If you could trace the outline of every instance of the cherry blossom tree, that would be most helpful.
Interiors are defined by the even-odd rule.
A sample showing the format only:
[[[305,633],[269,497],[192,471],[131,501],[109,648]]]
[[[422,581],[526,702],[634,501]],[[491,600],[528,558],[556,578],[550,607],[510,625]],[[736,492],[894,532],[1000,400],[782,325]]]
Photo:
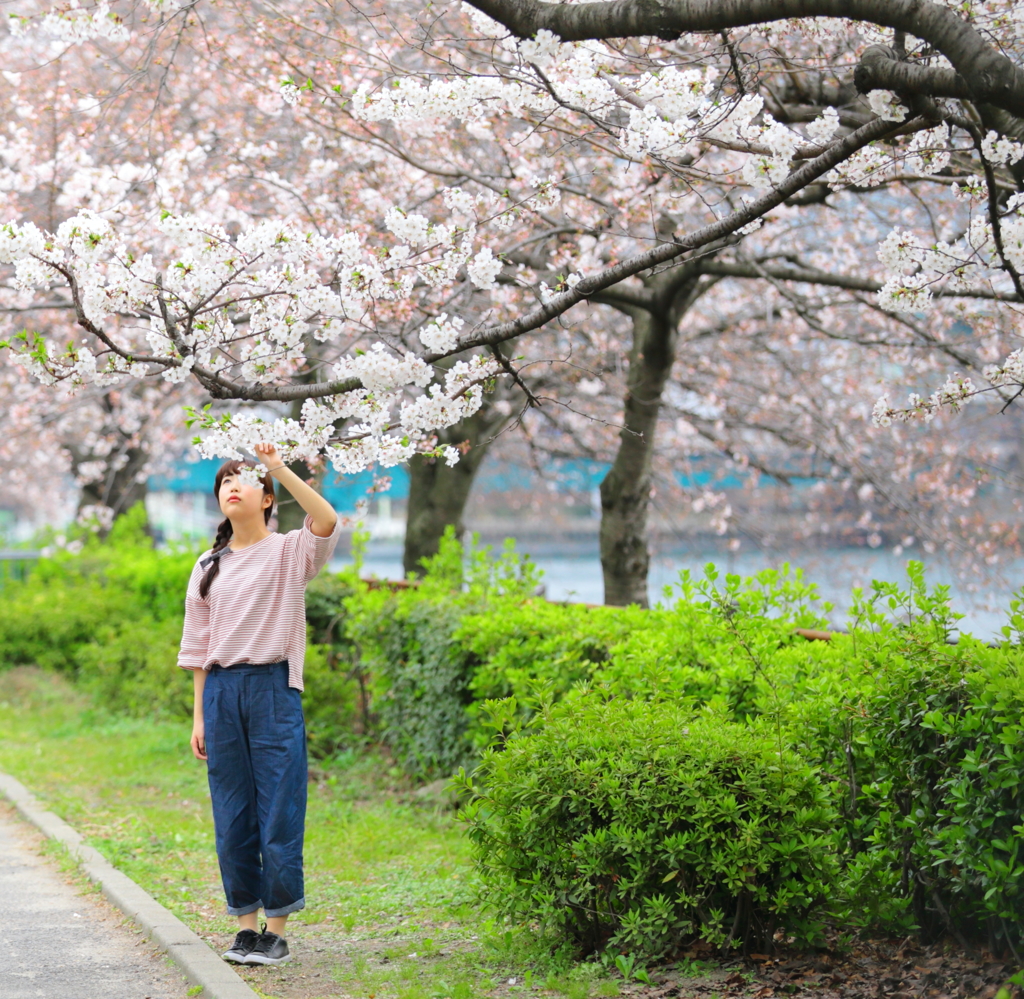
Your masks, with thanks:
[[[1020,159],[1020,148],[993,129],[983,136],[977,125],[969,118],[950,112],[949,108],[940,108],[934,104],[924,106],[919,127],[922,131],[906,145],[902,162],[900,156],[884,155],[876,150],[869,150],[841,176],[829,178],[831,187],[855,190],[859,187],[885,185],[891,190],[915,174],[918,181],[932,175],[963,176],[964,184],[954,186],[954,197],[971,199],[972,181],[969,164],[965,164],[964,149],[937,139],[934,126],[945,115],[947,124],[956,124],[968,135],[966,150],[973,146],[984,166],[988,182],[987,191],[975,190],[976,202],[971,207],[984,209],[984,198],[989,200],[989,218],[960,219],[961,225],[969,231],[972,224],[977,226],[981,234],[981,240],[965,239],[956,251],[952,251],[946,233],[932,233],[934,242],[923,241],[904,250],[899,232],[892,234],[882,245],[881,262],[889,267],[890,272],[905,269],[908,264],[918,273],[883,274],[883,281],[866,280],[862,274],[829,273],[820,267],[812,268],[803,266],[790,255],[790,266],[781,268],[768,264],[769,273],[761,266],[728,262],[722,263],[720,273],[788,284],[793,281],[839,287],[849,287],[878,293],[878,304],[891,313],[918,309],[927,304],[936,292],[943,295],[971,298],[1014,300],[1018,291],[1012,260],[1008,261],[998,246],[1000,222],[991,218],[992,192],[1002,183],[1004,189],[1015,181],[1013,170],[1005,170],[1004,179],[996,180],[995,169],[1009,167]],[[606,570],[606,594],[611,590],[613,600],[645,599],[646,554],[642,540],[642,520],[636,515],[645,505],[647,483],[643,453],[649,450],[653,436],[653,416],[656,420],[658,400],[647,394],[639,405],[633,392],[627,398],[627,419],[623,434],[623,442],[616,465],[602,489],[606,514],[614,512],[616,501],[623,499],[622,484],[628,484],[630,513],[624,520],[627,530],[617,538],[613,518],[606,517],[604,539],[607,543],[602,552]],[[574,65],[560,81],[556,71],[546,64],[543,72],[532,64],[555,99],[559,98],[557,83],[564,83],[565,91],[577,96],[582,91],[571,89],[579,82],[579,77],[589,78],[593,84],[587,96],[592,97],[595,88],[602,89],[593,76],[598,75],[615,90],[616,95],[632,105],[630,125],[635,131],[642,131],[646,125],[643,119],[637,120],[636,112],[640,110],[661,132],[656,133],[658,140],[664,142],[666,131],[684,157],[693,157],[693,151],[684,151],[678,140],[678,130],[683,127],[691,138],[695,136],[694,121],[678,120],[668,123],[658,107],[644,101],[634,88],[633,94],[620,81],[618,87],[608,74],[580,73]],[[883,52],[879,46],[869,46],[863,37],[846,38],[846,55],[856,57],[859,48],[864,57],[854,76],[859,88],[870,92],[870,101],[859,100],[864,111],[877,113],[881,120],[904,120],[908,115],[908,108],[898,104],[895,95],[882,93],[876,89],[879,77],[871,75],[880,64],[882,57],[893,60],[897,57],[890,49]],[[784,115],[790,121],[806,120],[809,112],[820,114],[824,129],[831,106],[821,108],[821,95],[825,93],[832,104],[840,104],[851,126],[857,123],[857,108],[849,106],[853,97],[848,90],[845,101],[835,99],[842,96],[841,81],[822,80],[819,67],[818,80],[803,85],[803,89],[817,90],[817,108],[804,92],[796,94],[802,106],[795,109],[786,106],[784,86],[765,87],[777,107],[773,109],[777,117]],[[724,38],[724,49],[728,52],[740,91],[753,89],[759,84],[757,73],[746,70],[750,64],[764,66],[765,59],[756,60],[741,46]],[[635,289],[620,291],[620,285],[590,295],[591,301],[600,301],[603,294],[610,299],[618,297],[622,309],[645,313],[645,322],[651,322],[650,304],[655,296],[638,294]],[[559,45],[559,39],[542,27],[531,38],[524,38],[519,50],[529,47],[531,55],[540,51],[531,46],[544,46],[541,56],[549,62],[555,61],[570,46]],[[759,134],[725,136],[726,140],[747,139],[746,150],[754,152],[750,139],[761,139],[773,132],[774,143],[796,143],[792,130],[778,127],[778,121],[766,119]],[[956,405],[970,394],[970,387],[961,379],[951,379],[928,401],[931,409],[946,402]],[[523,38],[522,22],[514,20],[524,9],[512,4],[507,8],[499,4],[480,6]],[[932,350],[941,361],[951,357],[961,364],[965,361],[964,352],[957,353],[951,346],[942,344],[943,336],[932,332],[930,337],[924,336],[919,346]],[[661,326],[666,331],[658,338],[662,362],[659,366],[662,372],[671,364],[671,341],[673,324],[662,321]],[[559,12],[573,18],[588,18],[597,11],[608,12],[614,5],[588,5],[588,11],[575,8],[560,8]],[[759,20],[776,20],[788,13],[783,5],[754,15],[735,24],[751,24]],[[1001,128],[1008,123],[985,104],[981,109],[981,120]],[[805,202],[822,201],[822,190],[826,195],[829,189],[816,184],[818,191],[811,189],[802,197]],[[970,269],[973,274],[983,278],[983,282],[972,287],[962,280],[966,269]],[[645,420],[629,422],[630,399],[634,409],[645,409]],[[763,100],[749,94],[743,94],[742,103],[755,104],[759,112],[764,105]],[[648,362],[659,350],[637,350],[635,357]],[[1000,25],[989,8],[980,12],[991,24],[1006,28],[1006,23]],[[774,150],[762,142],[758,152],[775,153],[777,158],[783,154],[781,147]],[[920,104],[920,92],[911,89],[908,105]],[[935,91],[935,96],[956,96],[963,98],[966,92],[963,88],[954,95],[940,89]],[[895,40],[906,59],[906,38],[901,33]],[[570,36],[574,38],[607,38],[608,34],[597,33]],[[986,261],[984,251],[979,258],[977,251],[987,244],[991,252]],[[712,273],[719,268],[708,266],[706,251],[701,265]],[[991,368],[995,379],[1006,377],[1012,383],[1012,374],[1008,376]],[[784,174],[787,168],[777,170],[777,179],[790,178],[793,174]],[[538,5],[545,17],[554,9],[549,5]],[[579,59],[580,45],[565,59]],[[772,170],[770,163],[761,162],[760,167],[767,174]],[[625,592],[615,593],[618,582],[626,582]],[[887,412],[883,403],[877,411],[885,420]],[[568,96],[559,100],[563,108],[571,104]],[[648,236],[657,238],[657,221]],[[675,247],[666,247],[666,255],[676,255]],[[626,563],[626,572],[618,571],[617,563]],[[627,454],[631,451],[636,452],[634,461],[628,461]],[[703,137],[713,142],[718,137],[712,133]],[[703,30],[715,26],[713,16]],[[605,127],[606,134],[615,134],[614,127]],[[648,340],[639,337],[633,343],[646,344]],[[631,561],[637,570],[630,573],[628,566]],[[942,278],[954,277],[943,286]],[[892,343],[897,349],[901,346],[897,339]],[[745,169],[749,171],[752,164],[748,159]],[[709,186],[705,177],[704,197]],[[988,275],[984,274],[986,263],[990,266]],[[810,326],[821,325],[811,318]],[[791,154],[794,146],[790,146],[785,152]],[[625,10],[626,6],[620,5],[615,10]],[[968,110],[974,112],[979,108],[970,106]],[[580,110],[578,100],[573,110]],[[1002,221],[1002,227],[1007,228],[1007,221]],[[956,166],[949,169],[951,159]],[[1011,219],[1009,223],[1010,228],[1016,223]],[[661,77],[669,74],[661,70]],[[533,21],[534,28],[541,22]],[[605,115],[606,126],[610,116]],[[879,23],[887,24],[883,17]],[[606,87],[602,99],[608,93]]]
[[[814,289],[802,288],[793,307],[782,294],[755,300],[727,276],[695,301],[676,334],[674,364],[661,399],[659,427],[650,449],[652,505],[660,507],[660,530],[689,510],[702,516],[704,530],[731,538],[730,548],[752,543],[787,550],[803,536],[816,545],[856,544],[949,551],[958,569],[977,580],[979,569],[993,569],[1017,552],[1020,497],[1011,494],[1019,419],[1013,408],[998,416],[972,412],[970,421],[940,415],[941,426],[872,427],[872,394],[882,384],[918,381],[954,354],[993,352],[1001,338],[953,329],[940,347],[917,338],[882,313],[874,323],[859,301],[838,294],[807,301]],[[578,454],[609,465],[623,452],[621,399],[634,366],[621,364],[615,346],[629,331],[608,332],[609,319],[596,313],[571,358],[578,384],[564,393],[564,408],[533,410],[525,427],[538,466],[546,465],[545,455],[566,459]],[[680,488],[680,477],[693,483],[710,467],[733,479],[738,475],[756,492],[716,489],[713,482]],[[807,510],[797,520],[770,505],[787,502],[776,484],[804,483],[791,501]],[[827,336],[809,328],[800,313],[812,307],[812,316],[826,320]],[[587,353],[578,346],[584,339],[591,341]]]
[[[451,127],[450,116],[454,105],[457,113],[465,113],[476,87],[481,93],[486,90],[489,99],[500,92],[492,81],[485,83],[464,76],[455,78],[447,88],[438,86],[439,81],[419,87],[410,84],[407,72],[405,80],[398,79],[401,100],[386,91],[379,100],[369,100],[370,109],[358,111],[357,115],[404,125],[435,113],[440,113]],[[647,486],[638,489],[636,475],[627,474],[609,479],[605,491],[610,497],[609,510],[614,511],[622,497],[615,497],[614,482],[629,483],[631,497],[626,506],[629,512],[621,519],[627,530],[617,532],[623,536],[621,541],[607,546],[605,561],[610,573],[606,581],[614,599],[621,599],[615,596],[615,577],[622,579],[626,586],[626,593],[633,595],[645,592],[646,561],[642,513],[646,508]],[[430,143],[425,143],[414,149],[408,141],[403,145],[393,134],[380,141],[393,153],[436,176],[454,176],[462,180],[469,178],[485,189],[493,180],[481,171],[479,165],[456,160],[451,154],[451,146],[445,146],[445,158],[431,164]],[[642,208],[634,226],[633,241],[657,238],[657,227],[665,221],[664,214],[658,216],[655,225],[651,224],[655,209],[652,194],[656,197],[662,195],[639,170],[634,171],[640,175],[647,190],[646,199],[635,183],[624,183],[624,178],[608,168],[608,157],[603,161],[595,160],[597,167],[585,172],[592,176],[601,176],[603,172],[614,176],[614,188],[624,195],[623,202],[633,206],[640,204]],[[859,98],[851,81],[826,80],[824,88],[819,80],[819,97],[817,107],[807,107],[807,100],[800,110],[806,119],[811,113],[820,116],[824,128],[833,104],[841,106],[845,118],[853,124],[869,121],[874,113],[867,101]],[[869,186],[883,186],[899,180],[901,172],[893,157],[880,156],[876,152],[871,156],[866,156],[858,167],[862,176],[869,179]],[[943,170],[946,166],[940,161],[944,153],[941,149],[933,149],[935,136],[927,134],[912,140],[915,144],[910,153],[915,165],[920,164],[919,174]],[[769,269],[774,268],[772,280],[787,280],[796,275],[806,280],[821,280],[840,287],[858,279],[842,272],[830,274],[806,268],[787,268],[786,273],[780,275],[776,266],[769,263]],[[645,428],[627,427],[621,453],[623,459],[627,451],[635,450],[643,467],[642,455],[649,450],[653,437],[653,422]],[[744,274],[752,280],[760,280],[764,277],[763,268],[723,261],[721,273]],[[567,233],[558,230],[551,219],[536,224],[532,239],[535,246],[542,245],[546,227],[548,240],[553,236],[564,238]],[[506,254],[506,258],[524,268],[535,272],[543,269],[543,264],[537,264],[535,255],[522,253],[514,249]],[[516,147],[517,136],[512,131],[501,147],[506,162],[511,158],[507,151]],[[576,216],[567,230],[581,237],[580,206],[572,205]],[[573,274],[571,266],[553,280],[548,276],[547,281],[549,287],[557,281],[571,281]],[[598,230],[598,223],[607,223],[607,211],[597,211],[596,222],[591,222],[591,232]],[[488,139],[496,136],[494,115],[486,119],[488,127],[485,134]],[[616,517],[610,515],[606,520],[606,536],[610,539],[617,533],[611,528]],[[776,128],[776,139],[780,141],[794,141],[792,134]],[[810,192],[810,202],[821,201],[822,184]],[[636,567],[624,574],[615,564],[629,563],[632,557]],[[627,295],[615,288],[617,294],[636,305],[637,295]],[[550,170],[552,161],[557,163],[564,177],[565,163],[549,157],[547,166]],[[540,82],[549,90],[554,74],[545,79],[542,72]],[[867,280],[873,291],[881,290],[882,282]],[[559,184],[563,202],[567,200],[565,191],[573,185]],[[649,400],[644,407],[649,411],[653,408],[656,414],[657,400]],[[860,178],[847,176],[846,190],[857,188],[848,182]],[[592,188],[587,192],[592,198],[599,197],[601,192]],[[509,176],[501,176],[503,181],[516,180],[514,169]],[[877,95],[884,98],[880,106],[887,114],[885,101],[893,102],[884,95]],[[561,121],[562,131],[551,131],[560,137],[565,135],[565,123]],[[579,161],[578,147],[572,147],[577,165]],[[627,103],[635,105],[644,101],[635,97]],[[859,101],[860,109],[851,109],[848,105]],[[534,141],[539,131],[539,126],[529,137]],[[485,27],[485,33],[494,34],[493,26]],[[678,212],[678,192],[674,192],[675,206]],[[570,193],[578,196],[579,188],[578,184]],[[719,186],[715,196],[721,196],[723,187]],[[826,103],[822,95],[827,92],[830,103]],[[730,54],[730,60],[737,50],[735,44]],[[592,301],[600,300],[600,293],[592,297]],[[641,225],[647,232],[642,234],[638,230]],[[459,53],[465,55],[465,44]],[[859,285],[865,285],[864,279],[859,279]],[[645,105],[640,110],[649,110],[649,105]],[[581,238],[592,239],[587,233]],[[702,263],[706,264],[709,258],[705,256]],[[534,78],[533,83],[540,86]]]
[[[71,312],[86,342],[65,347],[30,336],[11,342],[20,364],[46,382],[117,384],[131,378],[194,386],[213,401],[199,422],[204,453],[229,455],[269,434],[289,459],[327,460],[341,472],[404,461],[420,451],[455,463],[459,449],[434,438],[479,411],[484,387],[542,356],[551,324],[573,331],[602,300],[631,316],[630,378],[619,461],[603,491],[608,517],[606,581],[614,601],[639,599],[645,570],[643,527],[655,432],[681,326],[697,298],[742,280],[746,302],[769,293],[785,300],[806,336],[832,337],[828,303],[815,302],[812,287],[860,293],[854,305],[896,335],[916,326],[914,345],[894,340],[896,350],[929,351],[925,380],[953,360],[961,370],[926,402],[914,397],[907,413],[960,404],[976,391],[945,333],[954,320],[997,329],[998,351],[1012,336],[1019,281],[1017,20],[1011,5],[991,2],[950,9],[931,3],[682,2],[649,8],[623,2],[576,5],[487,0],[467,16],[460,7],[400,12],[382,3],[353,13],[342,5],[226,4],[207,12],[171,4],[130,5],[118,22],[106,7],[27,16],[18,42],[48,34],[87,43],[148,74],[150,109],[125,85],[108,95],[125,122],[195,120],[190,137],[179,131],[158,153],[83,169],[76,203],[88,205],[102,184],[137,186],[128,213],[97,206],[46,226],[12,218],[0,243],[22,303],[46,299]],[[1012,396],[1017,371],[1007,349],[980,367],[992,392]],[[166,196],[174,161],[203,179],[206,200]],[[887,215],[897,223],[866,250],[856,227]],[[875,412],[880,423],[904,413],[886,401]],[[856,338],[856,318],[838,339]],[[493,351],[514,343],[504,362]],[[299,416],[273,415],[296,404]]]
[[[238,105],[236,94],[214,83],[226,60],[194,60],[176,70],[187,69],[185,87],[176,87],[173,99],[159,100],[159,92],[142,101],[134,95],[115,94],[105,100],[81,98],[94,84],[98,91],[114,57],[102,44],[130,40],[124,27],[91,37],[87,53],[82,46],[62,47],[62,39],[37,38],[42,51],[24,53],[25,34],[8,46],[22,57],[24,73],[7,72],[23,126],[12,130],[6,145],[4,186],[10,215],[35,221],[16,223],[7,232],[9,240],[30,239],[52,256],[42,265],[40,287],[29,289],[28,271],[39,256],[27,258],[17,249],[7,257],[15,264],[4,310],[17,322],[31,309],[34,330],[11,338],[13,371],[30,371],[50,385],[60,407],[69,387],[83,400],[98,398],[131,400],[134,394],[144,405],[127,406],[132,415],[114,422],[121,428],[132,425],[125,441],[109,440],[97,431],[97,413],[86,404],[78,416],[93,449],[71,446],[61,473],[83,467],[87,478],[77,477],[84,487],[101,480],[109,511],[117,512],[123,504],[110,495],[110,486],[123,480],[137,498],[140,486],[136,474],[125,474],[125,467],[106,469],[100,457],[108,453],[116,462],[124,444],[131,443],[133,473],[141,469],[137,420],[140,413],[152,414],[167,408],[154,403],[154,391],[169,405],[190,401],[197,406],[211,398],[188,372],[196,354],[175,357],[171,341],[159,341],[171,362],[147,363],[125,346],[156,336],[138,323],[130,330],[123,325],[123,300],[109,316],[117,332],[113,334],[97,328],[83,284],[90,276],[106,286],[98,298],[125,293],[140,265],[151,270],[140,278],[159,301],[158,285],[173,298],[187,285],[194,297],[207,292],[190,281],[196,266],[178,259],[170,270],[171,281],[164,282],[142,250],[157,249],[147,228],[155,212],[157,228],[172,226],[176,217],[187,215],[200,238],[218,239],[225,254],[235,260],[234,239],[243,226],[263,216],[296,217],[295,206],[329,201],[324,189],[325,161],[309,154],[298,166],[292,162],[290,183],[283,182],[273,166],[266,166],[283,131],[276,126],[284,103],[277,79],[268,91],[262,80],[250,106]],[[487,364],[448,365],[448,382],[456,385],[450,399],[438,395],[409,401],[408,414],[440,413],[442,426],[449,416],[456,419],[479,404],[480,393],[476,381],[487,379]],[[290,315],[286,303],[278,310],[278,333],[290,329],[292,379],[299,384],[317,380],[309,376],[331,362],[330,350]],[[272,272],[271,285],[254,294],[252,270],[238,286],[244,303],[243,323],[251,324],[263,301],[296,302],[295,296],[280,293],[282,287],[296,282],[296,275]],[[264,421],[283,416],[284,426],[298,427],[306,422],[301,392],[287,400],[266,400],[248,435],[253,438],[271,433]],[[215,96],[202,121],[207,129],[220,128],[225,134],[226,153],[214,162],[201,130],[181,128],[200,97]],[[362,349],[348,362],[369,371],[387,372],[386,356],[380,349],[367,353]],[[103,259],[103,238],[112,239],[115,227],[141,238],[141,250],[130,250],[122,243]],[[69,313],[89,337],[61,352],[58,344],[65,340]],[[372,377],[367,404],[375,422],[381,420],[381,381]],[[39,428],[57,424],[46,406],[20,407],[20,415],[31,413]],[[86,206],[77,223],[60,227],[61,208]],[[117,134],[149,132],[134,147],[116,146]],[[403,454],[410,454],[418,432],[415,427],[396,442]],[[305,226],[325,224],[325,213],[305,210],[301,220]],[[218,228],[213,237],[196,222],[197,212],[207,220],[216,217]],[[406,353],[406,366],[416,366],[415,380],[423,382],[427,368]],[[66,28],[67,20],[43,19],[38,31]],[[433,283],[443,280],[444,265],[430,265]],[[257,185],[257,191],[229,192],[228,185]],[[63,268],[53,255],[62,247],[70,250]],[[440,455],[452,462],[459,451],[450,445]],[[296,453],[299,458],[316,459],[316,450],[307,448]],[[476,366],[477,377],[465,384],[462,372]],[[450,334],[442,321],[431,329],[443,338]],[[223,303],[207,302],[207,313],[214,317]],[[43,69],[33,67],[33,57],[51,59]],[[316,294],[313,278],[308,274],[305,295]],[[356,434],[356,442],[374,436],[372,426],[369,433]],[[56,366],[48,360],[48,352],[61,354]],[[110,291],[119,275],[123,283],[121,291]],[[56,331],[56,337],[39,336],[40,323],[46,332]],[[72,23],[89,23],[80,10]],[[96,355],[107,358],[105,367],[94,364]],[[52,240],[42,235],[46,228],[56,231]],[[362,468],[361,458],[345,467]],[[101,48],[102,60],[94,60],[96,47]],[[170,38],[177,47],[183,32]],[[38,108],[49,100],[48,115]],[[214,400],[225,393],[214,386]],[[82,268],[82,273],[73,272],[73,261]],[[62,78],[74,81],[62,89]],[[308,141],[300,147],[306,153],[311,147]],[[167,314],[173,327],[177,316]],[[332,329],[329,321],[319,332]],[[370,264],[380,272],[376,259]]]

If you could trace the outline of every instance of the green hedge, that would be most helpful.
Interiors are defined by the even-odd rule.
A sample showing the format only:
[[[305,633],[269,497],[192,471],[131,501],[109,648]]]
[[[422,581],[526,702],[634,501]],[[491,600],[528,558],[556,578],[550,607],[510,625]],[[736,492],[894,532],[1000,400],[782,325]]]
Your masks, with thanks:
[[[372,588],[363,583],[344,601],[346,650],[370,678],[376,731],[408,772],[423,779],[450,775],[478,753],[471,733],[474,693],[469,683],[477,661],[461,637],[462,621],[471,614],[503,614],[518,606],[537,588],[539,576],[528,558],[517,557],[510,543],[499,557],[492,560],[487,549],[465,552],[450,530],[441,541],[439,554],[427,562],[427,572],[421,584],[406,589]]]
[[[917,931],[928,941],[947,933],[989,945],[997,953],[1022,945],[1024,860],[1017,845],[1024,827],[1021,781],[1022,657],[1016,639],[993,649],[964,635],[954,647],[945,642],[954,623],[945,588],[927,589],[920,565],[910,562],[906,588],[879,582],[855,600],[847,633],[828,642],[806,641],[795,628],[823,629],[829,609],[795,571],[766,571],[748,579],[719,575],[710,565],[701,581],[683,575],[672,604],[654,611],[553,604],[530,598],[526,586],[505,593],[479,586],[472,594],[456,574],[401,593],[356,593],[347,598],[351,633],[359,635],[362,660],[374,677],[374,702],[380,713],[380,732],[412,774],[434,776],[520,731],[555,702],[594,687],[597,698],[670,699],[677,710],[711,713],[733,724],[772,725],[785,746],[816,769],[836,811],[840,878],[829,909],[843,924],[899,932]]]
[[[27,663],[53,669],[69,676],[111,710],[139,716],[160,715],[191,718],[193,700],[191,675],[176,666],[182,630],[184,595],[197,553],[185,547],[157,552],[146,532],[145,512],[140,505],[116,521],[108,537],[101,541],[86,531],[73,541],[82,544],[78,551],[60,549],[38,562],[24,582],[6,581],[3,592],[5,613],[0,621],[0,668]],[[359,682],[353,677],[351,663],[329,644],[309,643],[305,666],[305,706],[311,753],[319,758],[364,742]],[[311,631],[319,627],[329,638],[338,603],[354,589],[344,578],[324,575],[311,585],[309,596]]]
[[[54,669],[80,680],[98,694],[112,710],[142,713],[165,711],[177,714],[191,711],[191,692],[184,671],[172,672],[181,635],[183,595],[196,555],[186,550],[157,552],[145,532],[145,515],[141,506],[118,519],[105,542],[86,534],[79,552],[58,549],[52,556],[39,560],[23,583],[5,582],[3,596],[5,613],[0,621],[0,665],[29,664]]]
[[[487,750],[472,779],[463,775],[462,787],[473,796],[464,813],[489,902],[500,913],[553,928],[571,937],[583,953],[611,949],[657,958],[700,936],[727,950],[732,945],[764,952],[772,947],[776,931],[812,940],[822,935],[817,917],[838,884],[834,805],[816,772],[793,752],[782,748],[768,726],[747,726],[710,715],[702,717],[669,701],[643,702],[590,694],[568,699],[542,714],[535,733]]]

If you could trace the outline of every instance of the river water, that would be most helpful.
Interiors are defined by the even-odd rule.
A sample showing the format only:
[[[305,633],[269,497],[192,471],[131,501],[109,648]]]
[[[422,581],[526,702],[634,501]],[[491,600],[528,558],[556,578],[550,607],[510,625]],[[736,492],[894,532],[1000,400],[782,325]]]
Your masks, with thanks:
[[[908,555],[896,556],[890,551],[858,549],[828,549],[813,553],[803,552],[788,559],[791,565],[803,568],[806,581],[815,583],[822,598],[836,605],[829,617],[837,628],[843,626],[853,587],[869,588],[872,579],[905,583]],[[1002,566],[1001,575],[986,579],[958,580],[942,560],[925,558],[928,584],[950,584],[953,610],[965,614],[959,629],[988,641],[999,636],[999,629],[1007,623],[1007,610],[1012,592],[1024,584],[1024,559]],[[665,602],[664,588],[674,583],[683,568],[700,577],[707,562],[714,562],[721,572],[749,575],[766,568],[779,568],[787,559],[761,552],[701,554],[697,552],[653,557],[649,581],[650,603]],[[542,572],[548,599],[598,604],[603,601],[602,572],[598,556],[541,553],[533,557]],[[400,545],[371,543],[364,561],[363,575],[387,579],[403,579]],[[331,562],[336,570],[351,560],[343,556]]]

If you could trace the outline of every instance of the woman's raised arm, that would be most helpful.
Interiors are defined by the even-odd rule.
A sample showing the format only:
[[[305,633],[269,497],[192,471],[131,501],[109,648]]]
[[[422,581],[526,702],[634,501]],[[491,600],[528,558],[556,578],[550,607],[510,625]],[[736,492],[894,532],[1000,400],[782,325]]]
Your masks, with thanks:
[[[329,537],[333,532],[337,519],[337,515],[331,504],[284,464],[276,448],[271,444],[258,444],[254,449],[258,458],[267,468],[269,472],[290,494],[312,519],[312,532],[319,537]]]

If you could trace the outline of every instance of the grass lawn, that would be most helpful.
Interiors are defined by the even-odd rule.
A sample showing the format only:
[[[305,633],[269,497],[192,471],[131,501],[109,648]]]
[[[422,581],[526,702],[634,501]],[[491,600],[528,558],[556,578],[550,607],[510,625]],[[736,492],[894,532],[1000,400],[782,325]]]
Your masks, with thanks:
[[[307,908],[290,918],[288,938],[297,959],[281,968],[245,968],[241,973],[260,994],[285,999],[348,997],[363,999],[472,999],[476,997],[554,994],[576,999],[633,991],[594,965],[574,965],[551,957],[532,937],[493,926],[476,908],[466,844],[453,814],[416,803],[379,761],[360,760],[317,774],[310,788],[305,847]],[[190,755],[188,723],[112,717],[55,674],[18,668],[0,674],[0,768],[17,777],[109,859],[212,944],[224,950],[238,926],[224,913],[204,765]]]

